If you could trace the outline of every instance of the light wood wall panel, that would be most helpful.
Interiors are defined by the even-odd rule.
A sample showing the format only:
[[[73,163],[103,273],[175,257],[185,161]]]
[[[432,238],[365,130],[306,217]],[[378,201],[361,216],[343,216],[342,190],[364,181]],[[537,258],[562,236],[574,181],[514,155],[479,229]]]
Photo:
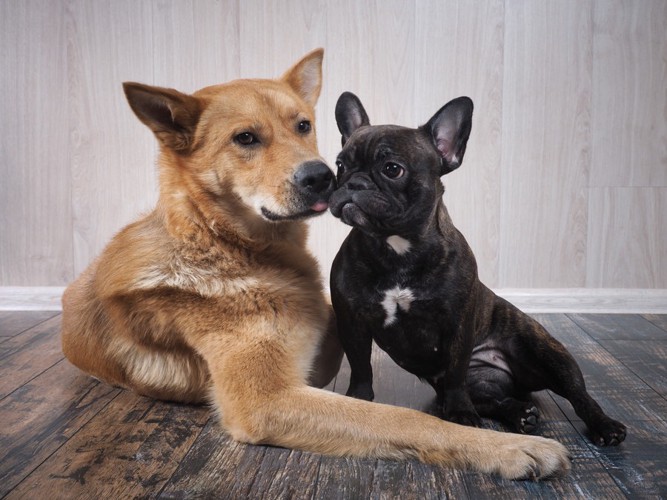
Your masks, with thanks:
[[[665,244],[667,240],[667,188],[643,188],[626,187],[622,188],[593,188],[590,194],[590,225],[588,247],[587,286],[592,287],[623,288],[635,288],[639,282],[646,288],[664,288],[667,281],[667,269],[665,262],[667,255]]]
[[[592,2],[579,0],[551,0],[536,2],[506,2],[503,101],[501,181],[500,285],[506,287],[576,287],[585,285],[587,213],[587,185],[590,160],[590,115],[592,59]]]
[[[325,46],[324,85],[318,108],[317,128],[322,156],[332,165],[341,143],[334,119],[334,104],[342,91],[351,90],[363,100],[373,123],[423,124],[442,104],[459,95],[470,95],[476,104],[473,129],[463,167],[444,178],[447,203],[453,218],[476,252],[482,279],[492,287],[667,287],[667,241],[663,219],[667,168],[667,0],[476,0],[372,0],[364,1],[156,0],[100,2],[85,0],[3,0],[0,9],[0,286],[65,285],[92,260],[116,231],[154,205],[157,195],[154,136],[131,113],[120,84],[129,79],[186,91],[241,77],[276,77],[308,50]],[[310,246],[320,260],[326,280],[332,259],[349,228],[327,214],[311,222]]]
[[[3,0],[0,4],[0,284],[5,286],[29,284],[58,285],[73,279],[71,190],[68,147],[67,60],[64,4],[42,0]]]
[[[186,93],[192,93],[204,87],[217,84],[238,78],[241,73],[240,63],[241,55],[239,36],[239,2],[235,0],[212,2],[204,2],[197,0],[160,0],[154,3],[152,14],[153,56],[150,62],[154,75],[152,83],[161,86],[171,87]]]
[[[501,0],[490,0],[475,2],[450,0],[433,4],[417,1],[416,60],[415,102],[416,121],[410,125],[422,125],[442,106],[455,97],[466,95],[474,101],[473,127],[462,167],[442,178],[446,188],[445,201],[454,222],[465,236],[477,256],[480,278],[489,286],[498,286],[498,262],[500,219],[500,163],[501,143],[504,4]]]
[[[593,73],[594,93],[592,116],[592,163],[590,185],[595,187],[652,186],[667,186],[667,0],[609,0],[595,2],[594,32],[595,36]]]
[[[73,0],[69,4],[68,54],[68,70],[70,83],[72,202],[74,233],[74,267],[78,275],[101,250],[115,232],[153,206],[157,197],[156,171],[153,165],[155,150],[153,136],[134,116],[125,99],[121,83],[128,80],[149,83],[153,82],[153,64],[152,3],[121,0],[110,2],[91,2],[87,0]]]

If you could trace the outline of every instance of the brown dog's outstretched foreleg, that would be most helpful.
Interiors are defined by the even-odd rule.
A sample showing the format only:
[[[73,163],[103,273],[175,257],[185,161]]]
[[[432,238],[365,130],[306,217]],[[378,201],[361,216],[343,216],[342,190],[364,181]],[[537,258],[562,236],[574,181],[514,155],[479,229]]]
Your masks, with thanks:
[[[332,308],[329,305],[330,314],[328,323],[324,334],[320,342],[319,347],[308,377],[308,385],[315,387],[321,388],[329,384],[338,373],[341,365],[344,352],[336,330],[336,319]]]
[[[550,439],[503,433],[457,425],[414,410],[363,401],[307,386],[298,380],[294,360],[282,340],[265,338],[232,346],[216,335],[205,340],[206,349],[199,352],[207,358],[212,377],[215,401],[221,409],[223,423],[234,438],[244,442],[274,445],[337,456],[349,456],[397,459],[417,459],[426,463],[496,474],[509,479],[538,479],[565,472],[569,467],[568,453],[562,445]]]

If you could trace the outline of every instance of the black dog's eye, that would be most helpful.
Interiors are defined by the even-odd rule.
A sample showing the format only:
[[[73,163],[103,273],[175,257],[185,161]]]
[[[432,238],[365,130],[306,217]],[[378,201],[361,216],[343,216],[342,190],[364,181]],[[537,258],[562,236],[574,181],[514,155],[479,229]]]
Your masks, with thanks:
[[[338,160],[337,162],[336,160],[337,171],[337,175],[341,175],[344,172],[345,168],[342,162],[343,161]]]
[[[391,179],[395,179],[399,178],[403,176],[405,172],[404,168],[397,164],[389,162],[384,165],[382,169],[382,174],[387,177]]]
[[[310,121],[306,120],[302,120],[302,121],[298,123],[297,128],[298,132],[302,134],[306,134],[310,132],[312,128],[311,123]]]
[[[255,135],[249,132],[243,132],[235,136],[234,140],[239,144],[243,146],[250,146],[259,143],[259,141]]]

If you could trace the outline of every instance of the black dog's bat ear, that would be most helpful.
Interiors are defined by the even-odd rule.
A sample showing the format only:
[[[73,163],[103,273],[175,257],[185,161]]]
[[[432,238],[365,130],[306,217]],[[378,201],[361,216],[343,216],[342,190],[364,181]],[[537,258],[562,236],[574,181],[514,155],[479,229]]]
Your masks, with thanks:
[[[342,145],[344,145],[355,130],[362,126],[370,125],[369,120],[365,110],[361,102],[356,95],[349,92],[344,92],[338,99],[335,109],[335,116],[338,128],[342,135]]]
[[[440,175],[446,174],[456,169],[461,165],[472,126],[473,102],[469,97],[460,97],[451,101],[444,106],[421,128],[429,134],[442,159],[442,166]]]

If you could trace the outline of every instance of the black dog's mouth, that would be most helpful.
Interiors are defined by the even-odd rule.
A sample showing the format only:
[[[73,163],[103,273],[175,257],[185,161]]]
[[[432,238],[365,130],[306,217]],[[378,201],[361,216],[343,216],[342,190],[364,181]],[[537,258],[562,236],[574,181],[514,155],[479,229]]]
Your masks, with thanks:
[[[381,192],[373,190],[350,190],[344,187],[335,191],[330,199],[330,209],[332,214],[346,224],[355,227],[371,230],[376,230],[381,229],[392,219],[397,207],[391,204],[390,202]]]
[[[354,202],[352,198],[352,192],[345,188],[341,188],[335,191],[334,191],[329,200],[330,210],[333,216],[337,218],[342,218],[343,210],[347,205],[349,210],[350,206],[354,206]]]
[[[370,223],[368,216],[354,202],[347,202],[341,207],[339,217],[341,221],[350,226],[362,228],[368,227]]]

